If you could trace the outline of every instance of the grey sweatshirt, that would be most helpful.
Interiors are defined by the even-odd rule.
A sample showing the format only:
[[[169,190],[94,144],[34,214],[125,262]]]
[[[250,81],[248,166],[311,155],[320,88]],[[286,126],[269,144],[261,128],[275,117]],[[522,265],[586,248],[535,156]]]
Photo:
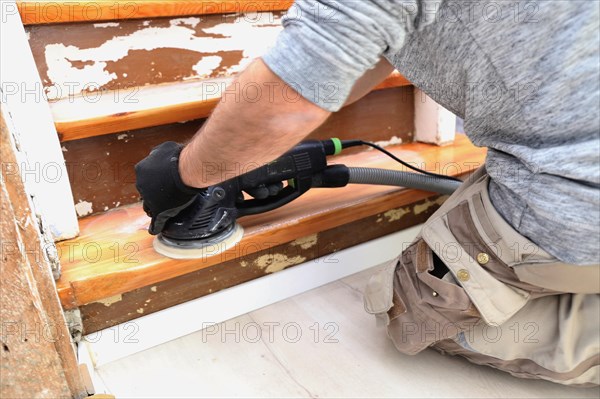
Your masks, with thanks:
[[[492,200],[499,213],[519,232],[562,261],[577,264],[600,264],[600,107],[599,1],[482,1],[316,0],[298,0],[283,21],[285,28],[274,47],[263,58],[274,72],[306,98],[325,109],[335,111],[341,108],[356,80],[384,56],[405,76],[439,103],[465,120],[466,133],[475,145],[489,148],[486,165],[491,181],[489,189]]]

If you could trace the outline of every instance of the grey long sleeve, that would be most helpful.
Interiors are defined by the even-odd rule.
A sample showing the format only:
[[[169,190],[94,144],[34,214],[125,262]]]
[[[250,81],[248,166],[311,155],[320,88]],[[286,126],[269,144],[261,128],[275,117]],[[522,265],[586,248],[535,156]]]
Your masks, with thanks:
[[[274,73],[300,93],[303,97],[324,109],[334,112],[342,107],[356,81],[369,69],[373,68],[384,53],[396,54],[402,46],[406,35],[426,23],[421,16],[434,15],[422,11],[427,5],[427,1],[411,0],[407,1],[393,0],[341,0],[337,1],[325,0],[297,0],[286,16],[283,21],[284,30],[278,37],[276,45],[262,58]]]

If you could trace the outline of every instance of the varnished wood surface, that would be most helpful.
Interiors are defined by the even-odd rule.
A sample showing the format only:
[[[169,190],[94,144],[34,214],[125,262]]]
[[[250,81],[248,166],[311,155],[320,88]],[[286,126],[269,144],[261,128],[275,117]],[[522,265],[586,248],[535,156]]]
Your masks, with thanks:
[[[157,254],[152,247],[152,238],[146,231],[149,220],[139,205],[128,206],[84,219],[80,222],[81,237],[60,243],[59,248],[63,274],[58,283],[59,295],[64,307],[69,308],[89,303],[182,275],[226,261],[283,244],[312,234],[339,226],[429,197],[431,193],[415,190],[376,186],[360,186],[352,185],[342,189],[315,189],[291,204],[272,212],[241,219],[240,223],[245,229],[245,236],[237,247],[218,255],[198,260],[173,260]],[[484,162],[485,150],[476,148],[463,136],[459,136],[454,145],[443,147],[414,143],[391,148],[396,155],[429,170],[438,170],[454,175],[468,173]],[[360,153],[338,158],[338,162],[353,166],[381,167],[399,169],[397,164],[374,151]]]
[[[244,12],[269,11],[287,10],[293,2],[292,0],[193,0],[184,1],[174,0],[169,1],[135,0],[71,1],[39,0],[35,1],[16,1],[24,25],[39,24],[70,23],[71,22],[117,20],[172,16],[218,14]]]
[[[119,134],[104,135],[77,140],[63,142],[62,147],[75,203],[88,203],[90,213],[97,213],[139,201],[139,195],[135,187],[134,165],[146,156],[157,145],[168,140],[185,143],[198,131],[204,120],[196,120],[184,123],[177,123],[124,132]],[[360,139],[377,142],[386,142],[395,136],[395,142],[411,142],[414,129],[413,119],[414,111],[413,91],[411,87],[401,87],[372,92],[357,102],[332,115],[325,123],[310,135],[310,139],[324,139],[332,137],[343,139]],[[348,152],[355,152],[360,149],[352,149]]]
[[[204,99],[200,96],[187,102],[167,103],[159,104],[155,103],[149,104],[149,108],[144,108],[144,99],[140,98],[140,103],[136,103],[136,110],[121,112],[113,108],[114,104],[111,93],[107,93],[102,97],[108,100],[96,104],[88,103],[81,99],[75,100],[75,106],[70,99],[64,99],[50,105],[55,121],[55,125],[62,142],[131,130],[208,117],[219,101],[221,97]],[[409,81],[397,72],[395,72],[373,90],[379,90],[411,85]],[[76,106],[95,108],[94,114],[87,118],[77,119],[77,114],[81,109]],[[177,90],[177,84],[173,84],[168,87],[160,88],[166,91]],[[103,103],[111,108],[105,110],[115,112],[102,115]]]
[[[135,289],[112,298],[90,303],[79,307],[85,335],[115,326],[161,310],[229,288],[319,258],[323,268],[339,262],[337,252],[348,248],[425,222],[439,207],[447,197],[434,194],[431,197],[371,216],[337,227],[300,238],[291,242],[230,260],[180,276]],[[399,242],[393,251],[400,253],[409,243]]]

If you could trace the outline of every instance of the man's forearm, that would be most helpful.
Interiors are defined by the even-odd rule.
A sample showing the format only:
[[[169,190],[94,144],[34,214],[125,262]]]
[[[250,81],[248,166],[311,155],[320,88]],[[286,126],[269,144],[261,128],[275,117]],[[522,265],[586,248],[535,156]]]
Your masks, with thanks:
[[[330,113],[315,105],[301,96],[278,77],[259,59],[254,62],[236,79],[203,127],[183,151],[180,160],[180,171],[184,184],[195,187],[205,187],[216,184],[269,162],[281,155],[304,138],[325,121]],[[394,68],[383,58],[377,65],[357,81],[345,104],[345,106],[361,98],[391,73]]]
[[[179,169],[184,183],[193,187],[205,187],[216,184],[270,162],[298,143],[326,120],[330,113],[313,104],[301,96],[268,69],[262,60],[258,59],[239,75],[203,127],[183,150],[180,158]]]

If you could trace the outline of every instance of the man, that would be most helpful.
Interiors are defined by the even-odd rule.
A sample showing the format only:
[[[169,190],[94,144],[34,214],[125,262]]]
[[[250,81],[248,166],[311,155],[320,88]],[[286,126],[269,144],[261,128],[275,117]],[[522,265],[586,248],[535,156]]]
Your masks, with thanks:
[[[566,384],[587,386],[599,384],[600,249],[599,86],[599,3],[582,1],[500,2],[365,0],[298,0],[284,21],[284,29],[273,48],[239,75],[235,84],[281,87],[255,101],[222,101],[200,131],[185,148],[172,142],[158,147],[135,168],[146,211],[152,216],[151,233],[159,233],[165,221],[187,205],[199,188],[217,184],[237,164],[263,164],[283,154],[344,105],[363,96],[395,68],[441,104],[464,119],[466,132],[475,145],[489,147],[485,168],[478,170],[430,219],[415,242],[368,285],[365,297],[366,308],[387,324],[389,336],[401,352],[413,354],[430,347],[529,378],[540,378]],[[221,167],[222,173],[208,175],[203,173],[203,163]]]

